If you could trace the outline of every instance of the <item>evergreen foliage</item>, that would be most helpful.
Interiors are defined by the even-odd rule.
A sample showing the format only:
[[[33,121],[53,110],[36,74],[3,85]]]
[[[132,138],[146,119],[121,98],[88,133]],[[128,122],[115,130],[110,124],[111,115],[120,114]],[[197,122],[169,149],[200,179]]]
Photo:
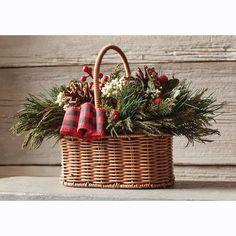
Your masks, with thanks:
[[[190,87],[190,84],[185,81],[180,81],[174,77],[169,79],[164,75],[159,75],[154,68],[144,67],[144,73],[139,67],[135,76],[128,78],[123,78],[120,64],[113,71],[110,76],[110,81],[105,84],[105,90],[101,89],[102,106],[106,109],[107,119],[105,130],[107,135],[117,136],[121,135],[138,134],[152,135],[166,133],[178,136],[182,135],[188,139],[188,143],[194,143],[194,141],[205,143],[210,141],[207,136],[221,133],[216,129],[212,128],[212,124],[224,104],[217,104],[213,94],[207,95],[207,89],[193,91]],[[44,139],[55,138],[60,140],[61,137],[59,132],[65,112],[65,107],[70,106],[65,101],[71,101],[71,97],[75,97],[79,102],[83,101],[85,94],[89,100],[93,101],[93,91],[87,82],[78,82],[74,81],[74,87],[63,86],[50,88],[48,94],[39,96],[31,95],[27,97],[22,110],[17,113],[18,121],[11,130],[18,135],[26,134],[23,145],[25,147],[38,148]],[[109,92],[115,90],[115,97]],[[108,95],[103,91],[109,91]],[[124,82],[119,83],[120,79]],[[58,99],[60,100],[58,105]]]
[[[53,87],[49,89],[48,94],[42,94],[38,96],[32,95],[31,94],[26,97],[26,101],[23,105],[23,109],[18,112],[16,116],[18,120],[16,124],[11,128],[12,132],[19,136],[26,133],[22,147],[24,148],[28,146],[32,148],[37,148],[40,146],[44,139],[56,138],[57,140],[61,137],[59,132],[65,112],[62,107],[55,103],[58,95],[65,87],[61,86],[62,87]]]

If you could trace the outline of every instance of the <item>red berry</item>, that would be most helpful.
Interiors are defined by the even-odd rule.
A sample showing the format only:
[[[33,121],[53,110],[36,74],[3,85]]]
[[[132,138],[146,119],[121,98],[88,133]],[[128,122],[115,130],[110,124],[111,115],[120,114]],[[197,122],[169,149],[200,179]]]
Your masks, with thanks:
[[[158,104],[163,100],[160,98],[157,98],[153,99],[153,102]]]
[[[159,81],[162,85],[162,83],[166,83],[168,81],[168,77],[166,75],[162,75],[159,77]]]
[[[83,66],[82,68],[83,72],[88,73],[86,74],[92,75],[92,68],[87,66]]]
[[[99,83],[99,89],[101,90],[104,86],[104,84],[103,83]]]
[[[85,77],[87,76],[81,76],[80,80],[83,82],[85,82],[87,78]]]
[[[90,67],[87,66],[83,66],[82,68],[83,72],[87,72],[86,73],[88,72],[88,68]]]
[[[103,77],[103,73],[100,72],[98,77],[101,79]]]
[[[93,85],[93,82],[90,82],[89,85],[89,89],[92,89]]]
[[[103,82],[101,83],[107,83],[109,81],[109,77],[106,75],[103,76],[101,81]]]
[[[120,120],[121,116],[119,111],[114,109],[113,108],[110,114],[111,118],[116,121],[119,120]]]
[[[90,67],[89,66],[88,73],[91,77],[92,75],[92,68]]]

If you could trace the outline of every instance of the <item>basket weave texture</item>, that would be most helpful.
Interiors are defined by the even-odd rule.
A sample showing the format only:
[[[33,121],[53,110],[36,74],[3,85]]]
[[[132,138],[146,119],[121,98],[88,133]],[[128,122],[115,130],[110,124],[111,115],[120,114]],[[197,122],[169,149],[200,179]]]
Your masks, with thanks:
[[[172,186],[174,182],[172,154],[172,135],[163,134],[163,135],[146,136],[144,135],[134,135],[114,137],[108,136],[104,138],[95,140],[81,140],[73,137],[65,137],[61,140],[62,162],[62,168],[60,180],[62,184],[66,186],[77,187],[118,188],[128,188],[132,189],[137,188],[162,188]],[[126,76],[130,76],[130,69],[125,55],[118,46],[110,45],[106,45],[99,53],[95,64],[94,73],[94,87],[95,107],[100,108],[100,96],[98,76],[102,59],[104,55],[108,50],[112,49],[118,52],[124,65]]]

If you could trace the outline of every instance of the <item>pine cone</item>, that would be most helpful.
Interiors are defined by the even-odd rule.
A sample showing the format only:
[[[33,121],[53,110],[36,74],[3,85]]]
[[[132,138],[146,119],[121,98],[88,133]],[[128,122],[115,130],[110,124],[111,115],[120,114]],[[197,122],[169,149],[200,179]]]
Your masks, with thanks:
[[[144,75],[141,69],[140,70],[139,66],[136,72],[136,76],[143,80],[144,80]]]
[[[65,96],[67,97],[66,102],[67,100],[69,104],[77,105],[78,106],[86,102],[92,102],[93,100],[93,94],[91,91],[87,82],[86,83],[76,82],[71,82],[64,92]]]

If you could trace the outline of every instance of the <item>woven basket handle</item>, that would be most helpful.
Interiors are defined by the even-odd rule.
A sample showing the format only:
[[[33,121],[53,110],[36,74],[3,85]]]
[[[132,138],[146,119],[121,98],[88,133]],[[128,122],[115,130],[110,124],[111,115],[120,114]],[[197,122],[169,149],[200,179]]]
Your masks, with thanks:
[[[105,45],[100,51],[97,57],[95,62],[94,73],[93,78],[94,76],[94,90],[95,106],[96,108],[100,108],[101,104],[100,103],[100,99],[99,80],[99,75],[102,59],[106,52],[111,49],[115,50],[119,55],[123,63],[125,70],[126,77],[129,77],[130,75],[130,68],[126,57],[122,50],[118,47],[114,45]]]

